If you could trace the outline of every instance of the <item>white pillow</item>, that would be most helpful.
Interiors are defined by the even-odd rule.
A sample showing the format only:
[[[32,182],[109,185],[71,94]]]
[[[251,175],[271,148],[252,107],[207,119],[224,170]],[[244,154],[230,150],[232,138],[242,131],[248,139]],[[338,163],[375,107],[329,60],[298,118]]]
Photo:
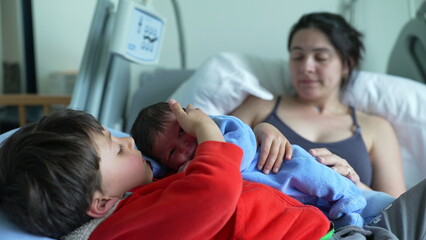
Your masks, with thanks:
[[[188,81],[181,85],[171,97],[175,98],[185,104],[191,103],[212,115],[229,113],[241,104],[247,95],[251,94],[267,100],[272,98],[271,93],[275,95],[283,95],[293,92],[289,78],[288,64],[282,59],[270,59],[247,55],[228,53],[220,53],[205,62]],[[354,82],[349,87],[343,101],[362,111],[384,117],[393,125],[401,147],[407,188],[426,178],[426,107],[426,85],[405,78],[361,71]]]
[[[187,80],[169,97],[176,99],[184,106],[190,103],[211,115],[218,115],[230,112],[240,105],[247,95],[254,95],[264,99],[272,99],[273,95],[259,84],[257,78],[249,70],[245,65],[246,59],[238,55],[224,53],[216,56],[208,60]]]

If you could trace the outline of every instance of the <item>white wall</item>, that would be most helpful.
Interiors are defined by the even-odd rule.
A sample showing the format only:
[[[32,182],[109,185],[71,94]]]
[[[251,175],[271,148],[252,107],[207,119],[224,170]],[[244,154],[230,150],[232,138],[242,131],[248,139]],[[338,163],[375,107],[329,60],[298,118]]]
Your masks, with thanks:
[[[261,56],[279,57],[287,56],[286,45],[287,40],[286,36],[291,25],[304,13],[311,11],[338,11],[340,0],[325,0],[321,1],[311,0],[288,1],[278,0],[261,1],[247,0],[217,0],[213,1],[207,0],[179,0],[186,41],[188,67],[193,68],[198,66],[208,57],[220,51],[232,51],[257,54]],[[179,62],[175,22],[170,1],[153,1],[157,12],[165,13],[168,20],[166,39],[161,57],[160,65],[179,67]]]
[[[393,0],[385,0],[381,1],[377,0],[369,1],[359,1],[358,11],[359,13],[356,26],[360,31],[364,33],[364,41],[366,49],[364,61],[361,63],[361,68],[365,70],[385,73],[387,70],[387,62],[398,36],[400,31],[403,27],[410,17],[409,5],[409,1]]]
[[[48,92],[49,78],[49,74],[53,72],[72,72],[78,70],[83,53],[96,4],[96,0],[33,0],[33,11],[34,43],[36,58],[36,67],[39,93]]]
[[[21,13],[21,2],[14,0],[1,0],[0,15],[0,25],[1,23],[0,32],[0,41],[1,47],[0,56],[0,65],[4,62],[11,63],[20,63],[20,71],[21,80],[20,85],[21,89],[25,89],[25,75],[23,71],[25,67],[23,61],[23,32],[19,30],[22,24]],[[1,65],[0,68],[1,68],[0,73],[2,74],[0,78],[1,90],[1,94],[3,91],[3,76],[4,72],[3,65]]]
[[[3,26],[1,34],[2,34],[2,42],[3,46],[8,46],[3,48],[3,60],[11,62],[19,62],[21,59],[20,46],[20,42],[19,37],[22,36],[19,30],[20,23],[18,18],[19,14],[19,6],[16,0],[2,0],[1,15],[2,22]]]
[[[249,53],[267,57],[288,57],[286,46],[288,29],[303,13],[314,11],[340,12],[342,5],[350,0],[299,0],[295,1],[271,0],[266,1],[244,0],[179,0],[184,26],[187,51],[187,66],[194,69],[210,56],[220,51],[231,51]],[[91,20],[96,4],[96,0],[33,0],[36,56],[38,79],[42,82],[47,80],[50,72],[57,71],[63,71],[78,70]],[[355,26],[365,34],[366,55],[362,68],[366,70],[386,73],[387,60],[400,29],[410,17],[414,5],[415,11],[423,0],[359,0],[356,8],[357,12]],[[159,65],[163,67],[176,68],[180,66],[178,50],[177,34],[172,6],[170,1],[160,0],[153,0],[155,10],[167,19],[165,38]],[[141,71],[144,67],[135,66],[135,72]]]

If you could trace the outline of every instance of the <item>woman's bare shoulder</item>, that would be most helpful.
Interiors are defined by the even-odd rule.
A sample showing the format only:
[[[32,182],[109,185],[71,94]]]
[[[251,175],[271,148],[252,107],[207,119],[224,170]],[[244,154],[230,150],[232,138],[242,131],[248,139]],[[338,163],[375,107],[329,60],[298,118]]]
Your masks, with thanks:
[[[261,121],[271,112],[275,102],[276,102],[276,97],[271,100],[267,100],[259,98],[251,95],[246,98],[242,104],[230,114],[238,117],[250,125],[253,126]]]
[[[267,100],[251,95],[250,95],[245,99],[244,103],[258,104],[262,105],[265,104],[270,104],[276,101],[277,97],[275,97],[271,100]]]
[[[386,118],[373,114],[371,114],[360,111],[357,110],[356,113],[357,119],[360,126],[363,132],[369,135],[377,136],[380,135],[385,136],[385,134],[390,132],[394,132],[394,130],[391,124]]]
[[[357,110],[356,111],[356,115],[359,122],[365,124],[370,125],[368,126],[379,124],[383,124],[390,125],[390,123],[386,118],[373,114],[367,113]]]

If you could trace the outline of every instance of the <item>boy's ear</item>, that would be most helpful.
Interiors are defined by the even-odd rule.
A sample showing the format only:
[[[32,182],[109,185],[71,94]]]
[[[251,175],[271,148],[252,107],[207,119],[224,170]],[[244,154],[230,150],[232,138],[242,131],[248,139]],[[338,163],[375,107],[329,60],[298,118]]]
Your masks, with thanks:
[[[97,191],[94,196],[89,209],[86,213],[90,216],[94,218],[100,218],[106,215],[119,199],[120,198],[115,197],[111,198],[112,197],[107,197]]]

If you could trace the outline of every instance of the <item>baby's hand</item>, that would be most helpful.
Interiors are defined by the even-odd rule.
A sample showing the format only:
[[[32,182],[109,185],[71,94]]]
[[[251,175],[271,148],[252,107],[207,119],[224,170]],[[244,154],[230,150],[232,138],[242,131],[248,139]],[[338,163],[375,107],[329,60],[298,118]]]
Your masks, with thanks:
[[[258,169],[263,171],[265,174],[269,174],[271,170],[275,173],[279,171],[281,167],[283,162],[283,158],[290,161],[292,154],[292,147],[290,143],[280,131],[272,125],[267,123],[260,123],[253,129],[255,133],[256,138],[261,150],[258,162]]]
[[[199,144],[205,141],[220,141],[224,142],[224,138],[217,125],[209,116],[199,109],[190,104],[189,104],[184,111],[179,103],[175,99],[169,100],[169,105],[172,111],[175,115],[179,124],[185,132],[197,138],[198,144]]]

